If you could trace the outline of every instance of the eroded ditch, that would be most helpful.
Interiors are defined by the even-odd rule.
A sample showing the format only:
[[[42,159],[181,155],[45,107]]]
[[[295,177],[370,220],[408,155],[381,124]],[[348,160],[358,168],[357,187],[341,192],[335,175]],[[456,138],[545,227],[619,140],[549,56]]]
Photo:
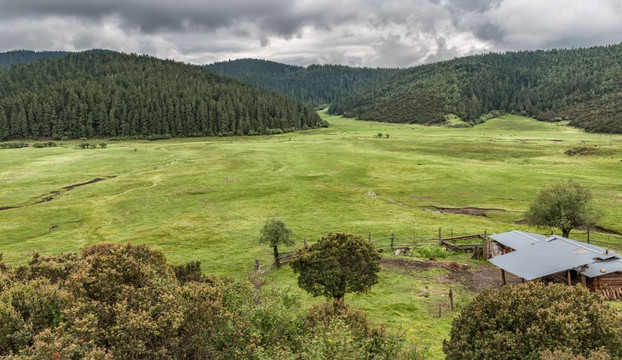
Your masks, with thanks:
[[[0,211],[15,209],[27,206],[39,204],[48,202],[54,200],[58,196],[62,194],[72,190],[78,187],[92,184],[109,179],[115,178],[117,176],[108,176],[103,178],[96,178],[92,180],[85,182],[69,185],[63,187],[59,190],[52,191],[42,196],[38,197],[38,200],[28,204],[17,206],[4,206],[0,207]]]
[[[476,216],[482,216],[486,217],[488,212],[505,212],[505,209],[489,208],[466,207],[462,208],[447,208],[432,206],[432,209],[425,209],[432,212],[446,213],[453,214],[469,215]]]

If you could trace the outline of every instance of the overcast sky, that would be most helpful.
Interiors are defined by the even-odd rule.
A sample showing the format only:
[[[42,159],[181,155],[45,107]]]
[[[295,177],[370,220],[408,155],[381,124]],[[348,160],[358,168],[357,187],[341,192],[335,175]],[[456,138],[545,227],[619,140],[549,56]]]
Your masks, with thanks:
[[[74,51],[97,48],[144,54],[198,64],[243,58],[258,58],[298,65],[334,63],[355,66],[382,67],[407,67],[466,55],[498,51],[583,47],[622,43],[622,1],[618,0],[200,0],[0,0],[0,52],[17,49]]]

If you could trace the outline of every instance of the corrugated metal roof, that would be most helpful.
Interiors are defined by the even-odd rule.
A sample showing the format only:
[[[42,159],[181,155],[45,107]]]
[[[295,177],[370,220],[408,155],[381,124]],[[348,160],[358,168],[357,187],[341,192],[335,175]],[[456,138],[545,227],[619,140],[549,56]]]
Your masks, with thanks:
[[[513,232],[491,236],[495,241],[499,238],[518,246],[516,251],[490,259],[490,262],[503,269],[527,280],[531,280],[553,274],[573,269],[589,277],[595,277],[622,270],[622,261],[619,260],[622,256],[597,246],[554,235],[548,238],[542,235],[538,236],[532,236],[530,238],[539,240],[526,245],[527,239],[523,234],[538,235],[529,233]],[[604,256],[611,259],[607,261],[601,261],[597,259]]]
[[[609,261],[600,263],[594,263],[589,265],[587,269],[583,273],[584,275],[591,278],[622,271],[622,261],[618,260]]]
[[[531,245],[541,240],[545,240],[548,236],[543,235],[525,232],[515,230],[509,232],[498,234],[494,234],[489,237],[507,247],[517,250],[523,247]]]

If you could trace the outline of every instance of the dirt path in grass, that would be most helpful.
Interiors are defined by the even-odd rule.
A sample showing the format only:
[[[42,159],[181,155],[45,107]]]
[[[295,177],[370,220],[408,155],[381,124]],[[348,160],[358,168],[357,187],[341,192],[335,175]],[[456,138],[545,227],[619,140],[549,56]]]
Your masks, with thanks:
[[[438,280],[442,282],[463,284],[472,291],[479,292],[489,289],[496,288],[500,288],[502,285],[501,273],[499,268],[486,264],[482,264],[475,268],[469,265],[449,261],[433,260],[415,260],[393,257],[388,257],[381,260],[382,267],[388,269],[400,269],[416,271],[424,271],[433,268],[440,268],[448,270],[448,273]],[[506,272],[506,283],[517,283],[521,282],[520,278]]]

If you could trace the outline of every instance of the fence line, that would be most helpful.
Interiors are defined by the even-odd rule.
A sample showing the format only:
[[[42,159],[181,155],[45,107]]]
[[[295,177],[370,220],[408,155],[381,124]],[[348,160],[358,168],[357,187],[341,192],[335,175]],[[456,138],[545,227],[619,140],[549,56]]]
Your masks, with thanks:
[[[372,239],[372,234],[370,231],[367,235],[368,240],[374,244],[376,248],[390,248],[391,251],[399,249],[414,248],[421,246],[429,246],[434,245],[443,246],[453,251],[469,251],[478,252],[485,251],[484,243],[488,237],[486,229],[482,234],[475,234],[454,236],[453,229],[450,230],[450,237],[443,237],[442,228],[438,228],[438,235],[432,236],[415,236],[417,235],[399,237],[392,233],[388,236]],[[276,263],[274,259],[261,265],[256,258],[255,272],[260,276],[268,273],[276,268]],[[612,249],[622,251],[622,244],[609,242],[609,241],[591,238],[589,242],[606,245]],[[287,252],[283,252],[279,254],[279,260],[282,265],[288,264],[298,250]],[[456,243],[460,240],[477,239],[477,241],[472,243]],[[608,239],[620,240],[622,243],[622,237],[607,235]],[[307,245],[306,238],[303,245]],[[382,245],[381,241],[388,241]]]

